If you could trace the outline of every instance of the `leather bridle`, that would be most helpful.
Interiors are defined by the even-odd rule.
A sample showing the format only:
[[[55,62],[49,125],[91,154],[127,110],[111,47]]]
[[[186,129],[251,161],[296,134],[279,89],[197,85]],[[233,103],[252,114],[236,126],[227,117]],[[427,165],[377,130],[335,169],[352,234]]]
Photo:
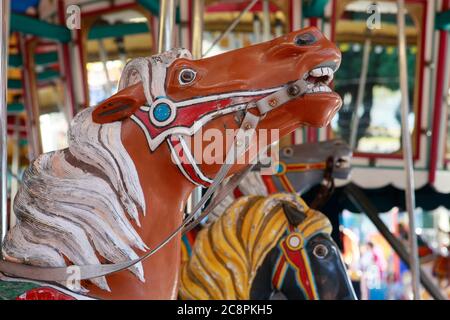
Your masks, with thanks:
[[[335,185],[333,177],[333,172],[335,164],[334,158],[331,156],[327,158],[326,165],[324,173],[324,178],[320,186],[319,190],[311,204],[310,207],[316,210],[320,210],[330,198],[335,189]]]
[[[269,112],[303,95],[311,88],[312,84],[301,79],[286,85],[276,91],[258,100],[247,103],[245,107],[245,114],[231,147],[227,153],[225,161],[214,178],[209,181],[210,185],[195,207],[178,228],[177,228],[154,248],[137,259],[111,264],[88,265],[61,267],[40,267],[0,260],[0,271],[11,276],[41,281],[55,281],[62,282],[72,278],[76,266],[79,276],[77,280],[81,280],[105,276],[124,270],[154,255],[180,233],[190,230],[196,226],[233,190],[254,166],[249,164],[244,171],[236,174],[225,184],[221,186],[221,184],[238,158],[245,154],[255,133],[259,122]],[[214,193],[216,194],[213,200],[198,217],[199,212]],[[258,108],[259,116],[248,111],[254,108]]]

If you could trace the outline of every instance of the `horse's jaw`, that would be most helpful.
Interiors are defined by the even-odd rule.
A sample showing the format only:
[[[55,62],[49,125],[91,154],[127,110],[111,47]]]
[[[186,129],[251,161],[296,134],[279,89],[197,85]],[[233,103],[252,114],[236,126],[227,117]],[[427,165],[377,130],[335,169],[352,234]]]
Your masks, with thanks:
[[[122,126],[122,142],[133,160],[139,175],[140,182],[144,193],[147,211],[145,216],[141,215],[141,227],[134,225],[135,229],[148,247],[153,249],[176,229],[182,222],[184,208],[188,197],[194,186],[185,179],[177,168],[172,162],[169,150],[165,144],[153,152],[141,147],[146,145],[145,137],[138,127],[127,119]],[[111,292],[104,291],[94,286],[88,285],[89,295],[99,298],[112,299],[176,299],[178,290],[178,276],[180,264],[180,235],[172,240],[157,253],[143,262],[145,282],[141,281],[127,270],[108,276],[107,279]],[[143,251],[136,250],[137,255],[144,255]]]

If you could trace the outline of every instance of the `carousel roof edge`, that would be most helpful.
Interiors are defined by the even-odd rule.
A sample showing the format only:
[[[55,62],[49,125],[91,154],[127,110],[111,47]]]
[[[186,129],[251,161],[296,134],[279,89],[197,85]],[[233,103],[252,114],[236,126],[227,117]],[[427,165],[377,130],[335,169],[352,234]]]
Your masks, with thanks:
[[[364,189],[371,189],[382,188],[391,185],[396,188],[401,190],[405,190],[406,184],[405,174],[403,168],[392,169],[390,168],[353,168],[350,179],[348,180],[336,180],[336,186],[343,186],[351,182]],[[450,193],[450,171],[439,170],[436,175],[436,180],[432,187],[439,193]],[[428,185],[429,185],[428,174],[429,174],[428,170],[415,170],[414,175],[415,185],[415,189],[418,190]]]
[[[396,186],[391,184],[376,188],[366,188],[356,185],[375,207],[379,213],[387,212],[396,207],[403,211],[405,210],[405,190],[397,188]],[[435,187],[429,184],[427,184],[415,190],[416,207],[421,208],[426,212],[432,211],[440,207],[443,207],[450,210],[450,194],[437,191]],[[334,215],[340,213],[345,209],[355,213],[360,213],[360,211],[348,196],[346,188],[349,185],[355,183],[350,182],[346,185],[342,185],[336,188],[328,201],[322,211],[329,215]],[[319,190],[314,188],[302,196],[307,203],[313,200]]]

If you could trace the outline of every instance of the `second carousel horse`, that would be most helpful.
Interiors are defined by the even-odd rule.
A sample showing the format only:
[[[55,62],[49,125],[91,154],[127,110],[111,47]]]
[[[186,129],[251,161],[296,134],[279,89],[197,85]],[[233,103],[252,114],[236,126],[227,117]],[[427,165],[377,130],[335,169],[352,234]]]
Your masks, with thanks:
[[[355,299],[355,295],[338,248],[330,236],[332,226],[326,216],[319,212],[309,208],[299,196],[293,193],[281,193],[267,197],[255,196],[240,197],[226,212],[210,225],[199,232],[189,261],[182,266],[180,295],[182,299],[268,299],[278,293],[289,299]]]

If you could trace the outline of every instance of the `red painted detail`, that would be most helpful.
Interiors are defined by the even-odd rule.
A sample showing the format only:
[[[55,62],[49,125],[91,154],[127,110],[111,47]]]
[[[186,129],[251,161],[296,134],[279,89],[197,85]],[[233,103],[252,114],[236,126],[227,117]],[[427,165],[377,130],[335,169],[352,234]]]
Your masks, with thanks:
[[[449,280],[450,278],[450,257],[449,257],[440,256],[436,258],[433,268],[432,273],[433,271],[433,275],[439,279],[445,279]]]
[[[304,289],[308,299],[314,300],[315,298],[307,272],[306,266],[300,250],[290,250],[285,241],[283,241],[281,245],[286,258],[290,263],[290,265],[296,269],[299,280],[301,281],[301,285]]]
[[[433,254],[433,252],[430,248],[425,245],[426,246],[419,246],[418,251],[419,256],[420,258],[425,257],[431,254]]]
[[[239,188],[237,187],[233,190],[233,194],[236,199],[239,198],[243,196],[243,194]]]
[[[318,169],[324,169],[326,168],[326,164],[325,162],[322,162],[318,163],[306,163],[290,164],[286,165],[286,172],[293,171],[302,171]]]
[[[203,186],[208,187],[212,184],[200,178],[197,173],[191,162],[187,157],[180,143],[180,141],[177,137],[173,136],[170,139],[170,143],[172,144],[173,148],[177,155],[180,161],[180,163],[184,170],[191,180],[192,180],[198,184]]]
[[[186,233],[186,235],[187,239],[190,245],[193,246],[198,232],[196,229],[193,229]]]
[[[278,286],[283,268],[286,262],[284,255],[281,255],[281,256],[278,260],[277,264],[274,269],[276,270],[272,279],[272,284],[274,288],[278,288],[279,290]]]
[[[310,26],[313,26],[319,28],[318,25],[318,18],[316,17],[312,17],[308,19],[310,20]]]
[[[16,298],[16,300],[77,300],[73,297],[63,293],[60,291],[50,287],[40,287],[38,288],[34,288],[30,290],[27,291]]]
[[[261,175],[262,179],[266,186],[267,190],[269,194],[275,194],[273,193],[279,192],[278,191],[273,181],[272,176],[266,175]]]
[[[195,121],[200,119],[205,116],[209,113],[222,109],[230,105],[232,98],[216,101],[212,101],[186,107],[178,108],[176,117],[174,121],[170,124],[166,126],[162,127],[157,127],[152,124],[149,117],[148,112],[139,109],[135,114],[136,117],[140,119],[142,123],[146,126],[151,137],[154,138],[165,131],[171,128],[176,127],[192,127]]]
[[[237,104],[243,104],[253,100],[257,100],[265,96],[260,94],[260,96],[227,98],[219,100],[205,102],[177,108],[177,114],[175,120],[168,125],[161,127],[154,126],[150,121],[149,115],[147,111],[138,110],[135,115],[145,126],[147,128],[151,138],[153,139],[162,133],[172,128],[179,127],[184,127],[189,128],[193,126],[195,121],[197,121],[209,114],[217,111],[222,110]]]
[[[441,30],[439,33],[439,48],[437,65],[436,86],[435,99],[434,104],[431,142],[430,159],[429,173],[428,177],[429,183],[433,184],[435,182],[438,159],[440,136],[441,118],[443,114],[443,98],[445,89],[444,85],[446,73],[445,69],[448,46],[448,38],[449,36],[447,31]],[[444,1],[442,10],[448,10],[450,6],[450,0]]]

